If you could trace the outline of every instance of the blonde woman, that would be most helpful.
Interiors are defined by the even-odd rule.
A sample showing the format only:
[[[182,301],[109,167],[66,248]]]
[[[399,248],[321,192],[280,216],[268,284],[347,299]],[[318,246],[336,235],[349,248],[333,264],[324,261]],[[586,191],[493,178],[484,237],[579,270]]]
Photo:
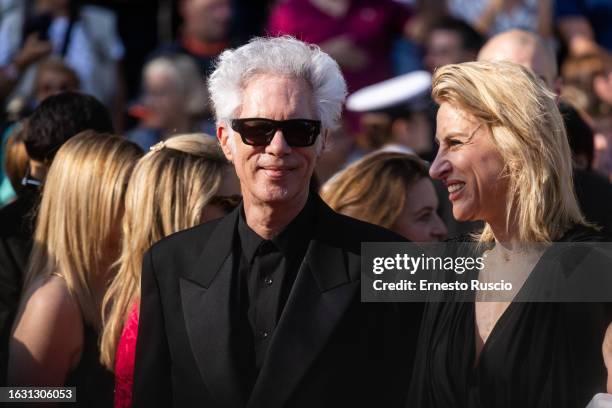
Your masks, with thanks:
[[[329,180],[321,189],[321,196],[325,202],[337,212],[387,228],[414,242],[434,242],[443,240],[447,233],[446,227],[438,215],[438,198],[424,162],[416,156],[397,152],[377,152],[368,155],[352,164]]]
[[[101,320],[101,304],[108,282],[112,276],[112,263],[118,256],[121,220],[125,189],[133,167],[142,153],[139,147],[121,137],[87,131],[73,137],[60,148],[46,177],[35,230],[33,248],[24,279],[24,290],[9,345],[8,380],[9,385],[32,386],[76,386],[78,390],[77,400],[80,406],[99,406],[112,400],[112,378],[99,363],[97,346]]]
[[[104,327],[101,344],[101,361],[108,369],[114,371],[116,379],[115,407],[131,407],[132,382],[138,322],[138,301],[140,293],[140,278],[143,254],[154,243],[169,235],[223,215],[239,202],[234,194],[239,194],[239,186],[233,170],[222,154],[216,141],[209,136],[200,134],[176,136],[156,145],[138,162],[130,180],[126,195],[126,205],[123,223],[123,243],[119,263],[119,270],[104,299]]]
[[[485,220],[484,230],[474,239],[488,248],[483,270],[465,278],[487,283],[499,282],[499,278],[516,281],[518,294],[555,292],[554,280],[576,273],[573,263],[584,253],[562,252],[544,249],[553,242],[598,241],[604,239],[586,224],[578,206],[572,185],[571,154],[561,116],[555,103],[555,97],[532,72],[518,65],[505,62],[472,62],[442,67],[434,74],[432,94],[440,106],[437,116],[437,139],[441,147],[429,171],[432,177],[442,180],[447,187],[455,218],[462,221]],[[527,303],[495,298],[487,302],[481,301],[483,293],[478,292],[470,302],[427,303],[421,330],[414,375],[409,394],[410,407],[585,407],[595,392],[605,392],[606,374],[601,349],[608,322],[605,303]]]

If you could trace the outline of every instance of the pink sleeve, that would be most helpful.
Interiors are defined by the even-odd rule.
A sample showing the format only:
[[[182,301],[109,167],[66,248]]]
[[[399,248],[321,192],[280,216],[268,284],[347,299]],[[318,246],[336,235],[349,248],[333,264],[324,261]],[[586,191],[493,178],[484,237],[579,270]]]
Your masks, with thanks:
[[[127,322],[125,324],[118,344],[115,361],[115,385],[114,408],[129,408],[132,404],[133,380],[134,375],[135,353],[138,332],[139,310],[139,302],[135,302],[128,316]]]

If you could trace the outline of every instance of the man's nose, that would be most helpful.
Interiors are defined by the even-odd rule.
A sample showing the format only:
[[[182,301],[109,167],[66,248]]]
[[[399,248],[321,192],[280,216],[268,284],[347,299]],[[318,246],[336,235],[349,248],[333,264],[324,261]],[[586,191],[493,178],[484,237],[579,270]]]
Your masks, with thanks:
[[[287,143],[281,130],[277,130],[274,136],[269,145],[265,149],[266,153],[273,154],[277,156],[282,156],[291,153],[291,148],[288,143]]]
[[[429,172],[430,176],[434,179],[440,179],[444,178],[444,175],[450,172],[452,167],[450,163],[447,158],[445,158],[443,154],[439,151],[434,160],[430,165]]]

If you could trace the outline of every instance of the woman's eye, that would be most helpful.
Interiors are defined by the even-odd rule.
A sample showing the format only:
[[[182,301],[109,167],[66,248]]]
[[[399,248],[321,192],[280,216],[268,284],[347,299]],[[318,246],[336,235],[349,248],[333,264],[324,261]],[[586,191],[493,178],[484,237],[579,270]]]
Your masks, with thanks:
[[[447,145],[451,147],[458,146],[462,144],[462,142],[456,139],[448,139],[447,141]]]

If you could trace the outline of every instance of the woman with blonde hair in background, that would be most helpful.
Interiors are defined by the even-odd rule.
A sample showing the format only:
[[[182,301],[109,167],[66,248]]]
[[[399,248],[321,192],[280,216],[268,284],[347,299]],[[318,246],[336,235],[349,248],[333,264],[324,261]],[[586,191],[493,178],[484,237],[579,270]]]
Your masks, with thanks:
[[[424,162],[416,156],[398,152],[377,152],[368,155],[339,172],[322,187],[321,194],[324,201],[337,212],[390,229],[414,242],[432,242],[444,240],[447,233],[446,227],[438,215],[438,198]]]
[[[75,386],[78,390],[77,399],[79,406],[107,406],[112,400],[112,376],[99,364],[98,333],[101,327],[101,302],[113,271],[112,265],[119,253],[120,223],[126,186],[132,170],[142,152],[139,147],[121,137],[87,131],[73,137],[60,148],[46,177],[34,235],[33,249],[25,275],[22,297],[9,346],[8,384],[15,386]]]
[[[239,203],[239,185],[233,169],[226,160],[214,139],[204,134],[192,134],[176,136],[154,146],[136,165],[127,189],[121,255],[118,262],[119,270],[104,299],[104,327],[101,344],[101,361],[109,369],[115,372],[115,407],[131,407],[132,386],[139,311],[140,281],[143,254],[151,245],[169,235],[224,215]]]

